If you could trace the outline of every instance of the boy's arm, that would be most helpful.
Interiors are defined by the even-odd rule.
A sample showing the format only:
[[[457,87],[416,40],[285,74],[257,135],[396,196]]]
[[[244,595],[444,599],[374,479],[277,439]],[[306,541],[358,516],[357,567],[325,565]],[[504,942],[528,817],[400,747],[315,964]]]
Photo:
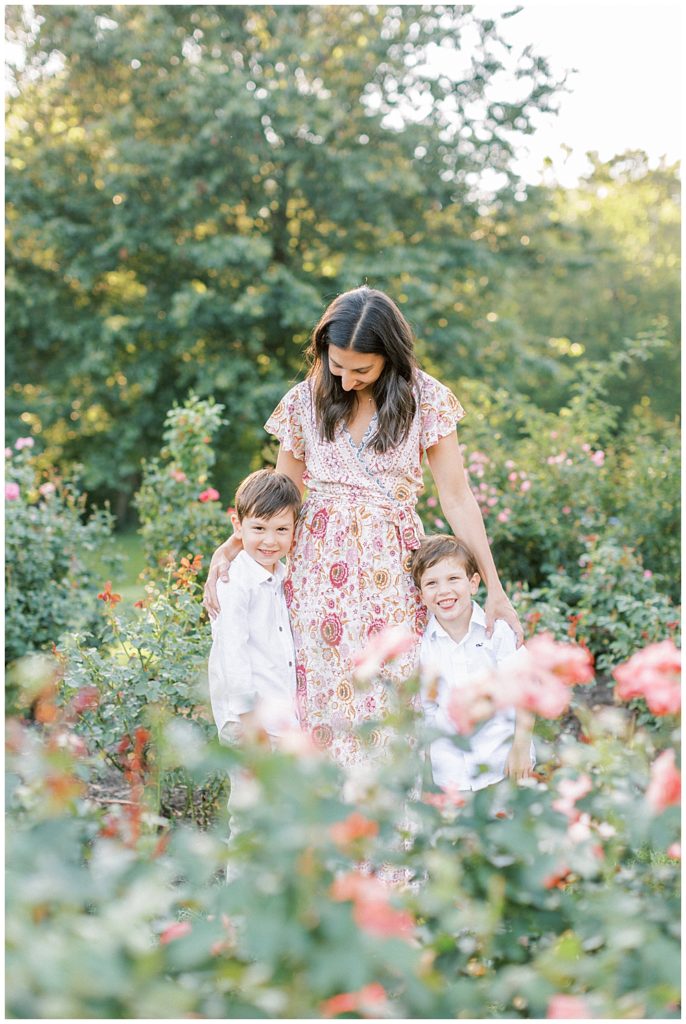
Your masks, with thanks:
[[[536,717],[526,709],[516,709],[515,728],[512,746],[506,761],[504,771],[505,776],[515,780],[530,777],[532,773],[531,760],[531,743]],[[516,662],[523,656],[524,647],[517,648],[515,634],[504,622],[497,622],[493,637],[493,648],[499,670],[506,672],[508,662]]]
[[[535,721],[535,717],[531,712],[518,708],[516,712],[515,729],[513,743],[505,764],[504,775],[516,779],[530,777],[532,773],[531,760],[531,742]]]
[[[220,730],[227,721],[240,722],[241,716],[252,711],[255,705],[257,695],[253,677],[249,648],[249,592],[233,581],[226,585],[219,585],[220,612],[213,624],[213,642],[208,673],[211,702],[215,719]]]

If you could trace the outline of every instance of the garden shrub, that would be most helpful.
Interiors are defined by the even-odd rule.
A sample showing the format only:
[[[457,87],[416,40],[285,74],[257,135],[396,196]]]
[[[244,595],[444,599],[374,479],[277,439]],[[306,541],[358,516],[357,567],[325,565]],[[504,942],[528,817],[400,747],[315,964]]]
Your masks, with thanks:
[[[561,568],[572,576],[583,553],[584,535],[612,535],[620,545],[633,549],[656,578],[662,591],[678,601],[680,553],[679,466],[679,437],[677,427],[652,420],[647,414],[619,424],[617,411],[607,404],[604,389],[605,373],[592,365],[581,370],[576,392],[569,405],[551,414],[521,398],[471,382],[456,392],[463,395],[469,413],[460,429],[468,480],[482,512],[501,578],[538,587]],[[427,489],[418,507],[428,533],[447,531],[433,484],[427,475]]]
[[[517,610],[531,633],[546,629],[558,639],[570,638],[587,646],[594,656],[597,672],[606,673],[627,658],[640,646],[657,641],[667,636],[677,637],[679,630],[679,612],[669,597],[657,590],[655,574],[645,568],[635,552],[618,544],[610,535],[607,539],[590,534],[582,539],[583,547],[577,570],[571,574],[562,568],[551,574],[543,586],[530,590],[523,588],[513,594]]]
[[[55,703],[56,673],[44,664],[38,684],[46,711],[41,731],[14,719],[9,724],[7,1004],[10,1017],[101,1017],[318,1018],[345,1015],[399,1018],[544,1018],[575,1007],[574,1017],[679,1018],[678,777],[674,763],[678,735],[675,716],[667,716],[661,737],[635,726],[620,706],[587,716],[584,744],[562,736],[555,757],[540,748],[538,777],[518,786],[505,784],[471,794],[415,793],[425,728],[404,702],[395,709],[397,736],[387,758],[347,776],[298,733],[283,752],[256,743],[235,751],[207,742],[198,723],[180,718],[151,733],[135,734],[129,805],[99,808],[87,794],[90,754],[73,728],[73,713]],[[223,822],[206,833],[162,820],[146,801],[153,744],[155,757],[198,778],[239,765],[250,771],[238,810],[245,829],[226,849]],[[387,887],[366,870],[408,870],[415,884]],[[233,880],[223,881],[227,855]]]
[[[119,614],[120,595],[110,591],[102,593],[102,623],[96,635],[80,632],[66,638],[58,650],[63,668],[58,697],[62,707],[78,709],[76,728],[101,766],[125,773],[136,736],[142,730],[156,737],[167,722],[178,720],[194,721],[207,738],[216,731],[210,710],[205,669],[210,646],[210,631],[200,599],[198,575],[202,562],[201,557],[182,558],[180,566],[168,565],[165,578],[146,583],[146,597],[137,603],[133,614]],[[148,767],[155,772],[156,812],[173,797],[172,790],[184,787],[186,810],[204,814],[207,800],[213,806],[223,791],[214,778],[207,778],[200,789],[150,754]]]
[[[231,533],[231,526],[217,489],[210,485],[210,472],[216,459],[211,440],[224,421],[221,416],[224,406],[191,394],[182,406],[175,405],[167,414],[163,437],[165,443],[158,458],[143,463],[143,481],[134,499],[141,523],[140,531],[143,541],[149,577],[165,576],[170,560],[176,564],[191,552],[210,552]]]
[[[60,477],[57,473],[39,469],[36,464],[34,437],[18,438],[14,447],[5,449],[6,471],[5,496],[5,621],[6,663],[28,652],[51,648],[67,630],[90,628],[98,621],[95,575],[88,558],[98,551],[111,568],[116,564],[110,545],[113,522],[109,509],[87,511],[87,496],[80,492],[77,477]],[[14,698],[10,690],[10,706]]]

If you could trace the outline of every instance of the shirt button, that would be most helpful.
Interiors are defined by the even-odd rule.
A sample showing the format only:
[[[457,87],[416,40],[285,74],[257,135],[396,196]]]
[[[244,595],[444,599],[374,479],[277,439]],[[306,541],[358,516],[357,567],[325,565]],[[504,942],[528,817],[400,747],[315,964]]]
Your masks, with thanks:
[[[283,627],[281,626],[279,626],[279,631],[283,631]]]
[[[289,667],[292,667],[292,661],[289,661]]]

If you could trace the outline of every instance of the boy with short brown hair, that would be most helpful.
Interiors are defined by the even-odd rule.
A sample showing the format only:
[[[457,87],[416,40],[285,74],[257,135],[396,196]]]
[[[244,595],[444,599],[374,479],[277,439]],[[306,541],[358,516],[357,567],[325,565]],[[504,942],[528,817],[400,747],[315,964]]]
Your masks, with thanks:
[[[449,698],[453,689],[517,657],[515,634],[505,622],[497,619],[492,638],[486,636],[485,615],[473,598],[479,588],[480,576],[474,555],[463,542],[452,536],[442,535],[424,539],[413,556],[412,574],[430,616],[420,648],[420,665],[425,675],[439,676],[435,694],[423,682],[421,697],[427,720],[445,735],[431,743],[431,763],[435,783],[445,789],[480,789],[501,780],[506,776],[517,779],[529,776],[535,760],[532,738],[533,717],[529,712],[511,709],[499,710],[469,736],[469,749],[461,750],[446,736],[457,733],[448,713]]]

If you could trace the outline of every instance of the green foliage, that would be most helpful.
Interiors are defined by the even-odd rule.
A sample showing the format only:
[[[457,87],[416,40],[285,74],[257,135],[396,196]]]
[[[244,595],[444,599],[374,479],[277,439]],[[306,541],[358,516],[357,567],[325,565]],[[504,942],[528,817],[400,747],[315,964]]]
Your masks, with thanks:
[[[230,525],[218,491],[209,486],[209,475],[215,460],[212,438],[223,422],[221,415],[223,406],[191,394],[181,407],[176,405],[167,413],[163,437],[164,443],[160,456],[144,463],[142,485],[136,496],[136,500],[149,575],[166,575],[169,561],[178,564],[183,556],[190,558],[223,542],[230,531]]]
[[[102,580],[96,580],[87,563],[88,553],[102,549],[105,561],[113,565],[112,553],[107,551],[111,539],[112,519],[108,509],[87,511],[87,496],[80,491],[77,477],[61,477],[56,473],[40,469],[34,451],[34,438],[19,438],[15,449],[6,449],[5,561],[5,627],[6,661],[13,661],[28,652],[46,649],[58,642],[64,631],[91,627],[96,621],[96,592]]]
[[[607,537],[634,551],[664,593],[679,600],[679,572],[680,513],[678,497],[679,465],[678,430],[637,419],[629,422],[619,440],[611,441],[620,412],[606,401],[609,382],[623,372],[621,353],[603,369],[584,363],[570,403],[552,414],[502,389],[492,391],[483,385],[455,386],[469,412],[460,431],[469,482],[480,506],[501,578],[512,583],[520,581],[531,587],[546,586],[560,574],[576,580],[588,535]],[[435,489],[430,481],[419,508],[428,533],[448,530],[437,506]],[[639,358],[646,350],[638,346],[632,358]]]
[[[67,718],[58,718],[40,732],[12,719],[9,724],[7,885],[7,1008],[14,1017],[105,1017],[314,1018],[345,1013],[406,1019],[546,1017],[550,1001],[558,993],[578,995],[590,1017],[678,1017],[679,953],[679,864],[667,852],[678,833],[678,808],[657,809],[644,795],[657,749],[652,734],[634,729],[630,714],[618,708],[587,716],[584,745],[563,736],[556,752],[539,750],[541,777],[518,787],[504,784],[465,796],[464,806],[415,794],[424,734],[409,710],[398,707],[394,722],[398,734],[386,757],[346,779],[335,765],[301,739],[290,753],[250,744],[241,751],[206,744],[198,724],[177,717],[155,733],[153,757],[196,778],[241,766],[249,771],[237,810],[243,829],[226,848],[223,823],[205,834],[183,825],[175,828],[149,810],[150,760],[141,755],[128,807],[101,809],[85,789],[91,764]],[[360,863],[415,877],[413,885],[388,887],[359,873]],[[669,728],[663,739],[672,746],[679,736]],[[228,855],[232,881],[223,880]],[[578,786],[572,802],[563,789]],[[51,681],[35,683],[47,693]]]
[[[529,189],[526,203],[505,202],[484,227],[492,246],[503,260],[491,307],[498,319],[483,322],[485,348],[497,347],[500,364],[513,390],[522,392],[550,411],[565,402],[578,370],[580,356],[600,364],[627,347],[627,342],[646,333],[662,335],[662,345],[651,353],[647,368],[636,362],[627,368],[626,379],[611,381],[609,399],[627,416],[635,406],[669,421],[680,414],[680,170],[678,164],[650,169],[647,154],[632,150],[603,163],[592,153],[593,171],[574,188],[564,189],[554,184]]]
[[[65,660],[64,675],[60,689],[60,700],[67,704],[87,685],[97,689],[97,703],[80,717],[80,729],[94,748],[113,764],[112,754],[123,737],[133,737],[137,728],[153,726],[155,714],[199,718],[212,732],[211,719],[207,709],[207,694],[202,687],[203,671],[209,651],[209,628],[205,621],[197,578],[198,563],[168,567],[165,579],[146,585],[146,596],[135,615],[117,614],[118,594],[102,604],[102,623],[96,636],[82,632],[66,638],[60,649]]]
[[[679,612],[670,599],[658,590],[656,579],[629,548],[620,546],[614,538],[585,537],[584,550],[579,560],[581,572],[569,573],[563,569],[551,574],[545,586],[515,594],[518,614],[527,620],[532,631],[547,630],[559,640],[571,635],[594,653],[597,671],[607,672],[619,663],[628,659],[637,647],[658,641],[669,635],[676,637],[679,627]]]

